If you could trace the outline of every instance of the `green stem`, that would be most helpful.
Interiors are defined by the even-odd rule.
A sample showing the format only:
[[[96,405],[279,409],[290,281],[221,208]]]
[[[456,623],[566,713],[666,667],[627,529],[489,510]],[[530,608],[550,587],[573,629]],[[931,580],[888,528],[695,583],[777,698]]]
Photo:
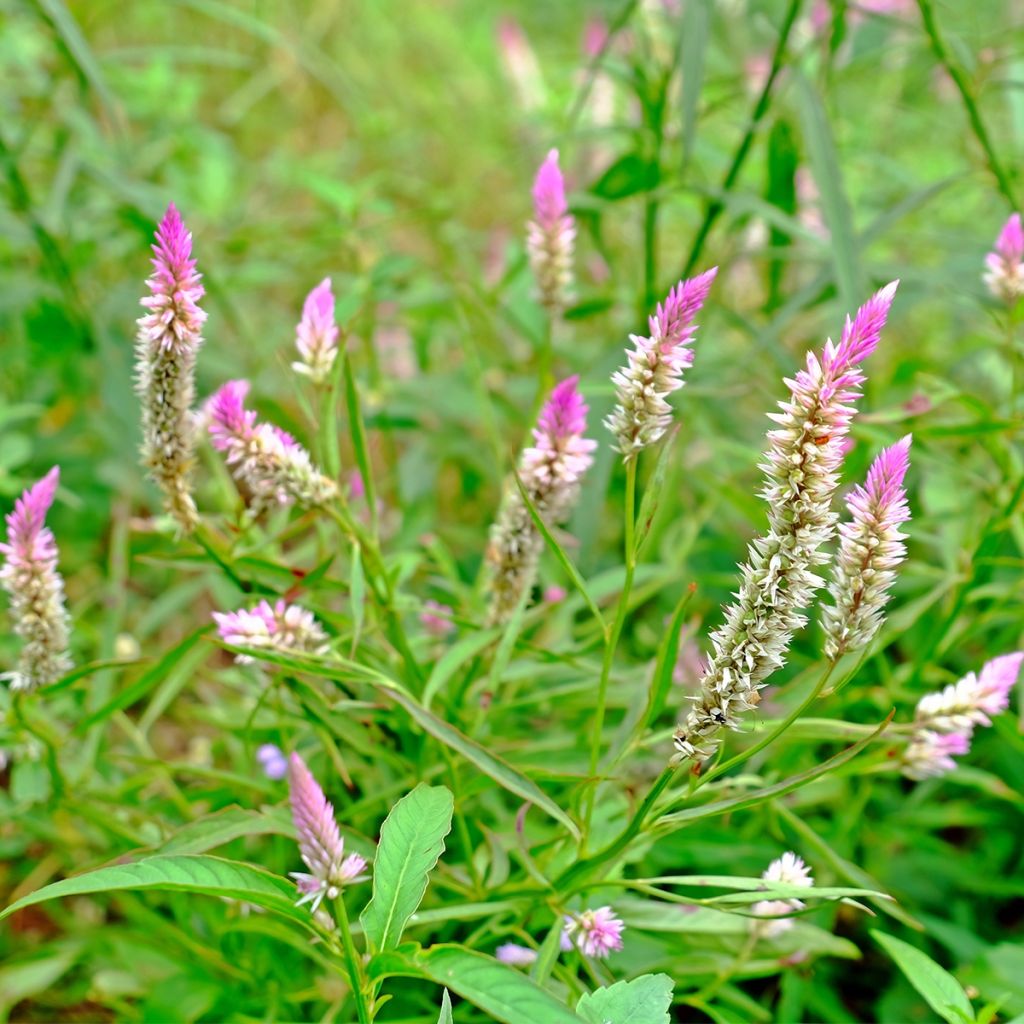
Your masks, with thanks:
[[[352,994],[355,1001],[359,1024],[370,1024],[373,1016],[367,1005],[363,981],[363,975],[358,956],[355,949],[343,895],[339,895],[334,902],[336,919],[339,925]]]
[[[727,195],[735,185],[751,148],[755,134],[769,107],[771,97],[784,62],[788,40],[800,10],[802,0],[790,0],[772,59],[769,75],[753,109],[748,126],[718,191],[720,197]],[[703,220],[697,233],[682,277],[690,276],[700,257],[707,238],[714,224],[725,208],[725,198],[717,198],[709,203]]]
[[[988,165],[1000,191],[1010,204],[1012,209],[1017,210],[1017,205],[1009,177],[996,154],[965,75],[954,59],[942,36],[935,17],[932,0],[917,0],[925,31],[928,36],[934,53],[953,81],[960,94],[972,131],[985,154]]]
[[[635,500],[637,465],[637,457],[630,457],[626,464],[626,492],[624,514],[624,532],[625,576],[612,627],[606,637],[596,708],[591,736],[589,765],[590,787],[588,791],[584,821],[584,844],[589,831],[597,787],[594,778],[599,760],[606,707],[608,686],[615,652],[627,613],[636,560],[635,541]]]

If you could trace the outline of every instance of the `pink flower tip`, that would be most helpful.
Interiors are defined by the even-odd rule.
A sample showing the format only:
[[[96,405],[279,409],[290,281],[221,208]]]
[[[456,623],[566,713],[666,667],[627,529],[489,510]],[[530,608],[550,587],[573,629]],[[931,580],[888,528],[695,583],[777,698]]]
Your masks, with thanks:
[[[996,244],[996,248],[1000,255],[1010,262],[1019,263],[1024,259],[1024,228],[1019,214],[1015,212],[1008,219],[1001,231]]]
[[[673,347],[689,339],[691,332],[687,330],[706,300],[713,282],[718,272],[718,267],[714,267],[695,277],[680,281],[668,294],[664,302],[658,305],[654,316],[650,317],[649,323],[652,334],[666,347]]]
[[[550,228],[556,225],[557,221],[567,213],[568,208],[565,195],[564,179],[559,166],[559,154],[557,149],[551,149],[537,172],[533,188],[533,195],[536,219],[539,225],[545,228]]]
[[[11,545],[30,546],[44,527],[45,517],[54,500],[59,481],[59,466],[54,466],[47,474],[26,491],[16,500],[13,512],[7,515],[8,534]]]
[[[883,450],[871,465],[866,480],[865,489],[869,496],[878,504],[887,505],[896,498],[902,486],[909,464],[909,453],[913,435],[907,434],[893,445]]]
[[[538,419],[538,429],[549,436],[554,440],[567,438],[573,435],[581,434],[586,428],[586,416],[589,408],[578,388],[579,375],[573,375],[560,382],[553,390]]]
[[[1017,681],[1024,658],[1024,650],[990,659],[982,668],[979,674],[977,683],[978,705],[981,710],[988,715],[999,714],[1009,706],[1009,694]]]
[[[854,367],[874,351],[879,340],[899,284],[899,280],[895,280],[876,292],[857,312],[854,318],[847,317],[839,346],[834,346],[830,341],[826,346],[823,367],[837,377]]]

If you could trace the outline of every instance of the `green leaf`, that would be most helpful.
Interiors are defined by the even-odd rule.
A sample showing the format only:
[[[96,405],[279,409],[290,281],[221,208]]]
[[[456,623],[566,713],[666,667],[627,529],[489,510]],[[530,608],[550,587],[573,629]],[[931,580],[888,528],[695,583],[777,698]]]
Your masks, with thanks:
[[[645,975],[629,981],[621,981],[608,987],[598,989],[581,997],[577,1006],[578,1015],[593,1024],[671,1024],[669,1010],[672,1002],[674,985],[672,979],[665,974]]]
[[[11,959],[0,969],[0,1021],[6,1022],[11,1010],[20,1002],[50,989],[71,967],[78,959],[82,951],[80,943],[76,941],[47,946],[45,950],[33,950],[26,958],[17,960]]]
[[[380,689],[407,711],[410,716],[428,733],[458,753],[507,790],[534,804],[564,825],[574,838],[579,839],[579,830],[571,818],[529,778],[444,720],[439,718],[394,684],[383,686],[378,682]]]
[[[22,908],[60,897],[125,890],[155,890],[191,892],[246,901],[308,925],[312,922],[308,911],[295,907],[295,886],[286,879],[250,865],[210,856],[181,856],[154,856],[129,864],[112,865],[53,883],[20,899],[0,913],[0,920]]]
[[[372,898],[360,917],[364,932],[375,951],[386,951],[397,947],[406,924],[418,908],[426,890],[429,875],[445,847],[444,838],[450,833],[454,802],[452,793],[444,786],[432,787],[420,783],[414,790],[396,803],[383,824],[374,865]]]
[[[970,1001],[957,979],[923,952],[910,944],[880,931],[872,930],[870,935],[882,946],[913,986],[935,1012],[949,1024],[962,1024],[973,1021],[975,1017]]]
[[[678,425],[672,429],[659,454],[655,469],[645,488],[636,523],[635,552],[638,556],[648,538],[656,514],[675,443],[679,435]]]
[[[447,988],[444,988],[442,996],[442,1004],[437,1024],[454,1024],[450,997]]]
[[[480,1009],[491,1019],[510,1024],[578,1024],[582,1019],[561,1001],[537,985],[521,972],[498,962],[491,957],[454,945],[437,945],[412,956],[396,953],[388,954],[383,965],[389,974],[407,974],[428,979],[453,991]],[[372,961],[369,973],[374,974]]]
[[[634,153],[628,153],[611,165],[593,187],[591,192],[600,197],[612,201],[624,199],[636,194],[653,190],[658,186],[659,170],[657,164]]]
[[[472,632],[465,636],[444,652],[433,668],[423,691],[422,702],[428,709],[432,700],[443,688],[452,676],[463,664],[483,651],[502,634],[499,629],[487,629]]]
[[[683,152],[682,165],[685,171],[692,155],[696,134],[699,99],[704,95],[703,86],[710,29],[711,0],[697,0],[685,5],[682,23],[681,65],[682,81],[682,146]]]
[[[261,811],[238,807],[228,807],[206,817],[190,822],[178,830],[161,845],[157,851],[160,856],[200,854],[245,836],[274,834],[294,837],[295,830],[290,817],[283,808],[271,808]]]
[[[353,632],[351,648],[352,655],[354,656],[359,644],[365,613],[366,591],[365,578],[360,547],[357,541],[353,541],[351,549],[350,562],[349,598],[352,616],[352,628]]]
[[[372,535],[377,536],[377,504],[371,463],[365,426],[361,411],[359,396],[350,361],[346,353],[343,368],[345,389],[351,437],[358,467],[363,481],[366,506],[369,512]]]

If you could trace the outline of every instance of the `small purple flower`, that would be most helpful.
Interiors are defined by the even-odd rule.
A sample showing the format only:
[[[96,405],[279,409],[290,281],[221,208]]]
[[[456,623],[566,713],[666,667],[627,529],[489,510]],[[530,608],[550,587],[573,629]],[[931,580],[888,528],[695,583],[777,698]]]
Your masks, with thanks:
[[[317,384],[323,383],[327,378],[337,357],[339,332],[335,322],[335,301],[331,288],[330,278],[326,278],[311,291],[304,302],[302,317],[296,329],[296,345],[302,360],[291,364],[297,373],[310,377]]]
[[[244,407],[250,384],[244,379],[226,382],[207,404],[209,430],[214,447],[225,454],[225,459],[235,478],[252,492],[254,512],[275,505],[297,504],[303,507],[314,507],[326,504],[338,495],[337,486],[314,466],[308,453],[286,432],[272,424],[257,422],[256,413]]]
[[[984,279],[991,293],[998,299],[1011,306],[1015,304],[1024,292],[1024,230],[1019,213],[1013,213],[1006,222],[996,242],[995,250],[986,257],[987,270]]]
[[[612,378],[617,390],[617,405],[604,422],[616,440],[616,447],[626,459],[634,457],[644,448],[657,442],[668,430],[672,421],[672,410],[667,397],[683,386],[683,373],[693,362],[693,353],[689,346],[698,327],[693,321],[706,299],[718,270],[714,268],[696,277],[679,282],[649,320],[650,336],[629,335],[634,347],[626,351],[628,364],[614,373]]]
[[[546,587],[543,593],[543,598],[544,603],[553,605],[563,602],[567,596],[567,591],[563,587],[556,585]]]
[[[510,942],[498,946],[495,951],[495,956],[498,961],[511,966],[524,967],[532,965],[537,959],[538,953],[529,947]]]
[[[291,872],[291,877],[295,878],[300,895],[298,906],[310,901],[314,914],[324,898],[336,899],[344,886],[364,879],[365,859],[356,854],[344,855],[344,843],[337,825],[333,807],[327,800],[321,788],[297,752],[289,758],[288,773],[292,814],[299,842],[300,854],[310,873]]]
[[[198,524],[198,513],[191,492],[190,476],[194,460],[195,432],[192,416],[195,360],[202,341],[201,330],[207,314],[197,305],[204,293],[191,251],[191,236],[172,202],[156,231],[152,275],[146,282],[151,294],[140,301],[148,313],[139,319],[135,350],[136,360],[136,390],[141,402],[143,439],[142,458],[152,478],[163,492],[165,507],[184,531],[191,531]]]
[[[267,778],[275,781],[284,778],[288,771],[288,761],[283,751],[276,744],[268,743],[260,746],[257,751],[256,756]]]
[[[41,479],[18,498],[13,511],[6,516],[7,540],[0,547],[5,560],[0,572],[0,583],[10,597],[15,632],[23,642],[17,670],[0,677],[10,680],[11,690],[30,690],[55,682],[73,667],[68,650],[69,617],[65,608],[64,583],[58,568],[58,551],[53,533],[45,524],[45,517],[54,500],[59,480],[59,468],[55,466]]]
[[[606,958],[611,952],[623,950],[622,934],[626,926],[615,914],[610,906],[605,906],[592,910],[586,910],[576,917],[567,916],[563,937],[567,937],[581,952],[588,956],[596,958]]]
[[[552,149],[538,171],[533,188],[534,218],[528,225],[527,248],[530,262],[538,288],[541,302],[552,316],[557,315],[566,306],[572,279],[572,262],[574,242],[576,234],[575,221],[568,212],[563,175],[559,167],[557,149]]]
[[[437,637],[443,637],[455,631],[455,625],[452,620],[453,609],[449,606],[428,598],[420,615],[420,622],[428,632]]]

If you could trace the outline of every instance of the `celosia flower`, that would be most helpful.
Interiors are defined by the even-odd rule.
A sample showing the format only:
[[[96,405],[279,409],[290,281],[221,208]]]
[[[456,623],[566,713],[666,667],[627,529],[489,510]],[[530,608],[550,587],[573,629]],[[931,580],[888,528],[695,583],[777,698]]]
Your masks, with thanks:
[[[547,527],[554,527],[567,519],[578,496],[581,478],[593,461],[591,454],[597,443],[585,438],[587,405],[577,389],[578,377],[573,376],[557,384],[542,411],[533,432],[534,445],[524,449],[519,460],[518,474],[524,488]],[[514,480],[506,485],[497,520],[492,528],[487,554],[491,570],[489,624],[493,625],[507,621],[524,593],[533,585],[544,542]]]
[[[790,929],[794,923],[791,918],[780,916],[803,909],[804,904],[801,900],[794,898],[760,901],[752,905],[751,911],[756,917],[772,918],[772,920],[757,921],[752,924],[758,934],[767,937],[774,937]],[[808,888],[813,887],[813,879],[810,870],[800,857],[791,852],[786,852],[780,858],[774,859],[761,876],[765,881]]]
[[[268,423],[257,422],[255,412],[244,409],[244,401],[249,389],[248,381],[234,380],[227,383],[213,396],[208,406],[210,420],[209,429],[214,447],[223,452],[235,478],[252,492],[254,511],[275,504],[288,505],[294,503],[308,507],[326,504],[338,495],[337,485],[314,467],[308,453],[286,432]]]
[[[338,329],[335,323],[335,301],[331,289],[331,278],[326,278],[311,291],[304,302],[302,317],[296,329],[296,345],[302,360],[291,364],[296,373],[308,376],[318,385],[327,379],[337,356]]]
[[[559,168],[557,149],[552,149],[538,171],[533,188],[534,218],[528,225],[527,247],[530,264],[537,284],[541,302],[552,316],[557,315],[566,305],[572,280],[572,257],[576,231],[574,218],[568,213],[563,176]]]
[[[649,319],[650,337],[630,335],[634,348],[627,351],[628,365],[615,372],[612,379],[617,389],[617,404],[604,423],[616,439],[616,447],[626,459],[634,457],[644,448],[658,441],[672,424],[672,410],[667,400],[668,396],[683,386],[682,374],[693,363],[693,352],[689,347],[696,329],[694,318],[704,304],[718,269],[714,268],[697,277],[679,282]]]
[[[927,729],[921,729],[915,732],[904,754],[902,771],[905,776],[916,781],[943,775],[956,767],[953,757],[966,754],[969,750],[971,738],[970,732],[955,732],[943,734]]]
[[[915,718],[916,726],[942,733],[965,731],[970,732],[976,725],[991,726],[990,717],[1005,711],[1009,704],[1009,694],[1017,680],[1024,657],[1024,652],[1015,652],[988,661],[977,675],[971,672],[955,684],[947,686],[940,692],[927,695],[918,702]]]
[[[763,467],[767,478],[762,495],[768,503],[769,531],[750,545],[736,601],[726,609],[726,622],[711,636],[713,651],[691,712],[675,734],[675,746],[683,756],[705,758],[719,745],[715,735],[721,728],[739,729],[738,713],[756,708],[766,678],[783,664],[793,634],[807,622],[804,612],[823,581],[813,570],[829,560],[820,549],[834,535],[836,518],[831,506],[842,458],[842,445],[849,428],[863,378],[858,366],[876,347],[896,290],[896,281],[874,295],[845,326],[838,346],[828,339],[820,359],[808,352],[805,369],[786,382],[792,396],[770,418],[779,426],[768,434],[769,446]]]
[[[425,602],[424,608],[420,615],[420,622],[428,632],[436,636],[445,636],[454,631],[455,626],[452,620],[453,611],[451,607],[430,599]]]
[[[882,451],[869,469],[865,485],[855,487],[846,502],[851,519],[839,525],[840,548],[829,589],[833,604],[823,609],[823,622],[826,634],[825,655],[832,660],[868,644],[880,628],[897,568],[907,552],[898,526],[911,518],[903,482],[908,467],[911,436],[907,435],[894,445]]]
[[[283,751],[276,744],[269,743],[261,745],[258,749],[256,757],[268,779],[277,780],[284,778],[288,770],[288,761]]]
[[[290,872],[291,877],[295,878],[300,895],[297,906],[309,902],[314,914],[324,898],[336,899],[345,885],[364,880],[366,860],[357,854],[344,855],[344,843],[336,822],[333,807],[299,755],[292,752],[288,771],[292,816],[298,836],[301,857],[310,873]]]
[[[1019,213],[1013,213],[1006,222],[997,240],[994,251],[989,253],[986,258],[987,271],[984,280],[991,293],[998,299],[1013,306],[1024,293],[1024,231]]]
[[[532,965],[537,959],[538,955],[536,951],[528,947],[511,942],[500,945],[495,951],[495,957],[499,962],[513,966],[523,967]]]
[[[57,568],[58,551],[52,531],[45,524],[45,517],[54,500],[59,478],[59,468],[55,467],[17,499],[14,510],[6,516],[7,540],[0,548],[5,560],[0,572],[0,582],[10,597],[15,632],[23,642],[17,670],[0,677],[9,680],[12,690],[29,690],[55,682],[72,668],[68,648],[69,617],[66,611],[63,580]]]
[[[596,958],[606,958],[611,952],[623,950],[622,934],[625,928],[624,924],[615,914],[611,907],[605,906],[592,910],[586,910],[576,917],[567,916],[563,935],[585,955]]]
[[[565,600],[567,596],[567,592],[563,587],[556,585],[546,587],[543,593],[542,598],[545,604],[558,604]]]
[[[272,650],[280,652],[323,654],[328,650],[327,635],[311,613],[302,607],[279,600],[272,606],[265,599],[251,609],[225,613],[212,613],[221,639],[230,645]],[[255,659],[247,655],[238,654],[235,659],[238,664],[252,664]]]
[[[191,493],[190,476],[194,460],[196,435],[191,409],[194,397],[194,371],[197,353],[202,343],[201,330],[207,314],[197,305],[204,292],[191,255],[191,237],[172,202],[156,232],[154,272],[146,283],[152,294],[140,301],[149,312],[139,320],[136,344],[136,390],[142,403],[143,462],[163,494],[166,511],[188,532],[198,524],[198,513]]]

